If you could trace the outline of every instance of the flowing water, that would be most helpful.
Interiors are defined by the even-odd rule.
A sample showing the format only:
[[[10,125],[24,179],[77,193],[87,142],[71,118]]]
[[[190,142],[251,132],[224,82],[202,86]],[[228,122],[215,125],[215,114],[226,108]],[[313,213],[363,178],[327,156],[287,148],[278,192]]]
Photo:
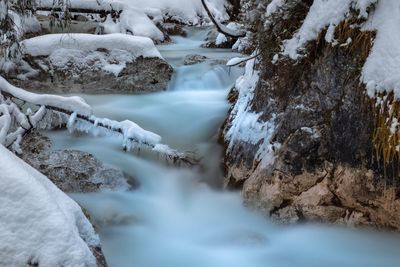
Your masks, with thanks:
[[[387,234],[357,231],[316,225],[288,227],[279,227],[269,223],[265,217],[244,208],[239,193],[220,191],[221,173],[219,167],[221,150],[216,143],[216,134],[229,109],[226,97],[229,89],[241,72],[241,68],[227,69],[222,61],[237,55],[227,50],[199,48],[207,32],[203,30],[190,30],[188,38],[174,37],[174,44],[159,46],[161,53],[175,69],[175,75],[166,92],[143,95],[114,95],[84,96],[97,115],[119,120],[130,119],[147,129],[162,135],[164,143],[183,150],[194,151],[204,159],[205,168],[201,170],[171,167],[151,153],[124,153],[121,148],[121,139],[114,137],[73,136],[62,131],[48,133],[57,148],[74,148],[90,152],[106,163],[118,167],[138,181],[140,187],[128,192],[108,192],[71,195],[89,211],[98,228],[105,254],[110,267],[321,267],[400,267],[400,237]],[[211,59],[204,63],[188,66],[181,64],[186,54],[202,54]]]

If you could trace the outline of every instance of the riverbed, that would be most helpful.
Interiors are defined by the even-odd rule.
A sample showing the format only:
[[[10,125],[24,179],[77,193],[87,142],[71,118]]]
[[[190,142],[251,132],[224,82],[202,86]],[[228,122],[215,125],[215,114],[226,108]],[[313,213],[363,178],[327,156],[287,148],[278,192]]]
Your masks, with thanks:
[[[171,44],[157,46],[162,55],[174,68],[175,74],[166,91],[141,95],[83,95],[97,116],[119,120],[130,119],[146,129],[161,135],[164,143],[181,150],[194,152],[202,161],[202,168],[179,167],[171,165],[158,155],[145,150],[129,152],[122,151],[121,140],[115,136],[104,136],[72,135],[65,131],[48,132],[54,144],[54,148],[72,148],[90,152],[105,163],[119,168],[137,181],[138,187],[128,192],[106,192],[86,194],[75,194],[71,196],[88,211],[100,235],[104,252],[110,267],[312,267],[400,267],[400,238],[394,234],[377,233],[317,225],[301,225],[290,227],[275,226],[263,216],[244,207],[239,193],[225,191],[221,189],[222,172],[220,168],[222,149],[217,143],[218,132],[229,110],[227,99],[228,92],[243,71],[240,67],[228,68],[223,63],[239,54],[226,49],[208,49],[200,47],[207,33],[207,29],[190,29],[187,37],[173,37]],[[183,65],[183,58],[189,54],[200,54],[208,58],[205,62],[187,66]]]

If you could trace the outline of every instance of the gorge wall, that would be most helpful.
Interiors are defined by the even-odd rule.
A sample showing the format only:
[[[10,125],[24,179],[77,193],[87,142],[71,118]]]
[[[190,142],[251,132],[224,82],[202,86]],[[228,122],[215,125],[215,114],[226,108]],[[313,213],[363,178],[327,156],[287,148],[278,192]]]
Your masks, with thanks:
[[[232,108],[222,130],[222,137],[226,150],[224,162],[226,187],[241,190],[247,204],[258,209],[278,222],[327,222],[393,229],[400,229],[400,192],[397,186],[397,163],[393,158],[390,164],[382,161],[376,148],[377,109],[376,101],[367,96],[365,86],[360,80],[365,62],[372,48],[376,32],[363,30],[361,25],[367,21],[359,15],[363,12],[372,13],[376,5],[371,1],[364,11],[352,7],[344,20],[331,27],[325,27],[314,40],[307,42],[300,56],[294,60],[285,53],[283,46],[300,28],[310,11],[314,1],[251,1],[247,19],[251,24],[251,37],[256,45],[253,59],[247,62],[245,75],[238,80],[230,95]],[[329,41],[327,36],[333,34],[333,41]]]

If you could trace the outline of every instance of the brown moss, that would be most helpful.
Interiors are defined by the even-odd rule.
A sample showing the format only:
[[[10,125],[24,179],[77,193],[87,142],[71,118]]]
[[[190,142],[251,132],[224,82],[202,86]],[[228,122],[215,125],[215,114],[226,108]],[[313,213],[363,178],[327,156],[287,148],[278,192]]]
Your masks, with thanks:
[[[386,170],[389,165],[395,163],[398,165],[400,158],[400,134],[398,122],[400,121],[400,103],[394,97],[393,93],[382,93],[377,96],[376,100],[371,100],[375,114],[375,128],[373,136],[373,144],[374,142],[376,160],[383,163]]]

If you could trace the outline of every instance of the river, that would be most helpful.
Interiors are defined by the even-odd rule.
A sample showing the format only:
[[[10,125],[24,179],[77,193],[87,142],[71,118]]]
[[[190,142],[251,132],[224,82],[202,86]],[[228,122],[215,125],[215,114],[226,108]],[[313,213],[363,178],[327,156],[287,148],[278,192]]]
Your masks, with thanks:
[[[200,47],[206,35],[207,30],[191,29],[187,37],[173,37],[173,44],[157,46],[162,55],[176,70],[167,92],[140,95],[83,95],[98,117],[106,117],[119,120],[130,119],[144,128],[155,132],[163,137],[163,142],[175,148],[194,152],[203,159],[204,169],[170,166],[156,155],[145,150],[128,153],[122,152],[120,139],[114,136],[104,137],[95,137],[83,135],[70,135],[67,131],[48,132],[56,148],[72,148],[90,152],[107,164],[118,167],[135,179],[140,186],[129,192],[107,192],[70,195],[87,210],[98,228],[104,252],[110,267],[349,267],[400,267],[400,238],[394,234],[377,233],[317,225],[277,226],[269,222],[267,218],[244,207],[239,193],[220,190],[222,175],[220,164],[222,150],[217,143],[218,130],[230,109],[226,99],[229,90],[243,70],[238,67],[229,69],[222,62],[237,55],[229,50],[219,49],[206,49]],[[207,56],[209,61],[184,67],[183,58],[188,54],[199,54]]]

